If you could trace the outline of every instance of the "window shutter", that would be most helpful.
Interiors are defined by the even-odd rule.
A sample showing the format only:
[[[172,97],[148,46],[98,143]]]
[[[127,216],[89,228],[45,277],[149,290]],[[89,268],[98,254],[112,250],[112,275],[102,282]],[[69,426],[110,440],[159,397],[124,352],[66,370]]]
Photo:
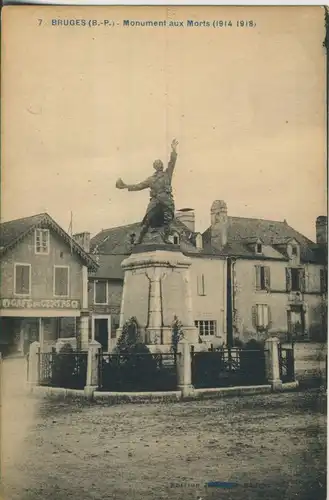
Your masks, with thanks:
[[[29,266],[22,266],[22,288],[25,294],[29,292],[30,283],[29,285],[30,271],[30,270]]]
[[[300,290],[301,292],[305,292],[306,286],[305,273],[305,269],[300,269],[299,272]]]
[[[272,315],[271,308],[270,306],[266,306],[268,307],[268,328],[272,328]]]
[[[265,286],[266,290],[270,291],[270,268],[269,266],[265,266],[264,271],[264,278]]]
[[[16,276],[15,289],[15,293],[22,294],[28,294],[30,289],[30,269],[28,265],[17,265],[16,268]]]
[[[257,305],[253,305],[255,306],[252,306],[252,323],[254,328],[257,329],[258,327],[258,316]]]
[[[289,309],[287,312],[287,321],[288,333],[291,334],[292,334],[292,323],[291,312]]]
[[[256,290],[261,290],[261,266],[257,265],[256,267],[255,265],[256,281]]]
[[[55,295],[58,296],[64,296],[68,295],[68,268],[64,268],[59,267],[55,268]]]
[[[290,292],[292,288],[292,283],[291,270],[290,268],[286,268],[286,288],[287,292]]]

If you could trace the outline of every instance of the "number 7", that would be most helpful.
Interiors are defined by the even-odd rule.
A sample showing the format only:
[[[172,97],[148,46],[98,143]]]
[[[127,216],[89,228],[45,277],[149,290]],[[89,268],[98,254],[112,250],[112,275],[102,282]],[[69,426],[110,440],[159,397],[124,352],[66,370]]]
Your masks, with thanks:
[[[42,23],[42,19],[38,19],[39,25],[39,27]]]

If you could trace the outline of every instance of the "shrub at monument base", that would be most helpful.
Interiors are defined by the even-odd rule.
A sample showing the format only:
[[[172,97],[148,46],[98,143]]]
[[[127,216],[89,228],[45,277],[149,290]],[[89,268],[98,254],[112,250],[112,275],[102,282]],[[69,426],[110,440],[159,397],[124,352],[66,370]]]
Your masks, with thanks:
[[[176,390],[176,368],[173,355],[152,354],[148,348],[140,339],[139,328],[137,320],[133,317],[125,323],[114,353],[103,357],[102,372],[102,389],[120,392],[133,391],[135,392],[161,390]]]

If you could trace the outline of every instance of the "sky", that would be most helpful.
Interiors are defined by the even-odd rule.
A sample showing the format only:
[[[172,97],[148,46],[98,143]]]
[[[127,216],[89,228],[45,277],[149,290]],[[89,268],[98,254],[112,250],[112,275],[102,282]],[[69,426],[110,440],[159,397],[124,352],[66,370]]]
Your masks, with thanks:
[[[315,239],[315,218],[326,213],[326,138],[324,13],[321,7],[70,7],[8,6],[2,11],[2,182],[1,215],[3,221],[47,211],[66,231],[73,212],[73,232],[89,231],[94,234],[103,229],[142,220],[149,197],[147,190],[135,193],[115,189],[115,182],[119,176],[127,183],[140,182],[153,173],[152,164],[157,157],[167,162],[173,137],[179,141],[178,158],[173,181],[176,208],[195,208],[197,230],[203,231],[210,225],[210,206],[215,199],[226,200],[229,215],[284,220],[311,239]],[[183,21],[184,27],[122,27],[123,19]],[[114,27],[101,25],[93,27],[52,25],[52,19],[115,21]],[[187,19],[210,22],[211,27],[186,27]],[[231,21],[232,26],[213,28],[213,20]],[[238,20],[253,20],[254,27],[236,27]]]

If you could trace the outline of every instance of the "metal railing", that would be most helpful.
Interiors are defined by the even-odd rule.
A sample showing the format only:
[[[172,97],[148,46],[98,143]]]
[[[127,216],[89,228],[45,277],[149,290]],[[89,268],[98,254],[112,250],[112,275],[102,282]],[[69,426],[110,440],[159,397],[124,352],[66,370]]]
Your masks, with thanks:
[[[245,385],[261,385],[267,382],[266,375],[265,350],[257,349],[224,348],[214,351],[196,352],[192,352],[192,384],[197,388],[209,388]]]
[[[87,364],[87,353],[76,351],[68,353],[56,352],[54,349],[52,352],[42,353],[39,354],[39,369],[40,385],[77,389],[82,389],[86,386]]]
[[[284,382],[290,382],[294,381],[295,377],[294,360],[294,350],[293,343],[291,347],[283,347],[280,343],[279,348],[279,363],[280,379]]]
[[[99,386],[101,391],[128,392],[157,391],[177,390],[177,360],[180,354],[166,353],[147,353],[113,354],[102,353],[98,357]]]

